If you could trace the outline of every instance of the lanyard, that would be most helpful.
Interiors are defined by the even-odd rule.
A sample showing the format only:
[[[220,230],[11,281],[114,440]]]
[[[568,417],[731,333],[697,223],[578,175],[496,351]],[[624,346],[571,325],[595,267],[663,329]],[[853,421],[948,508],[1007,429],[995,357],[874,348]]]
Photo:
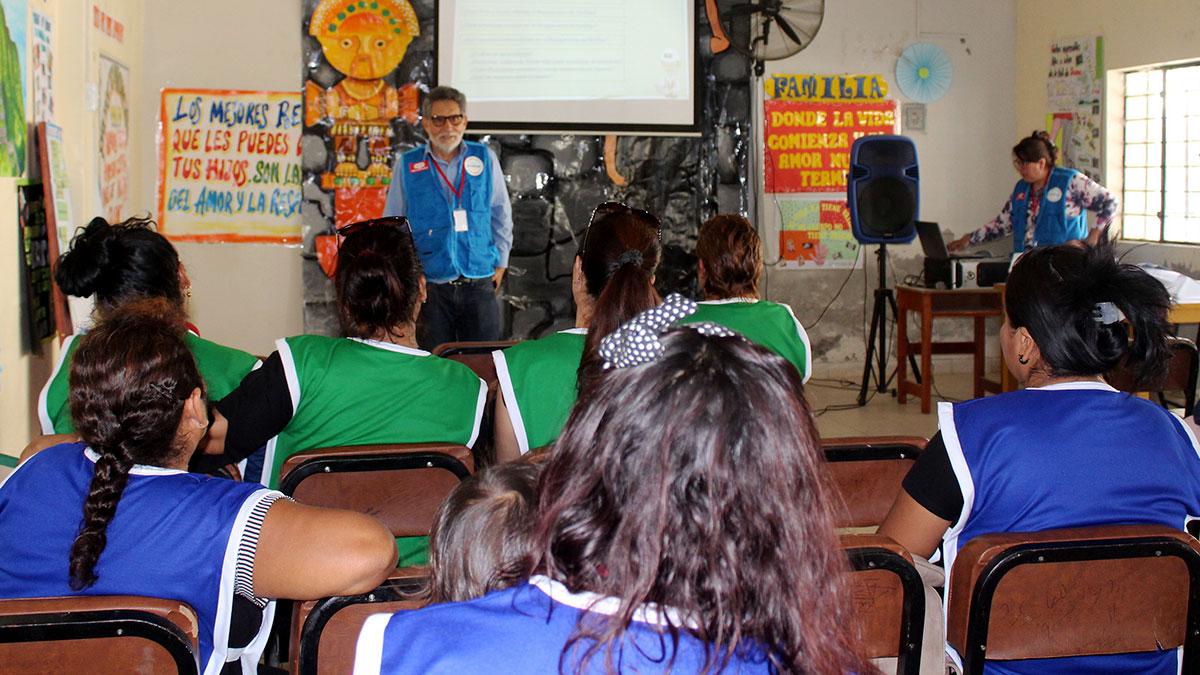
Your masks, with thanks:
[[[465,181],[465,155],[462,161],[459,182],[457,188],[452,184],[440,167],[436,159],[431,157],[430,159],[441,178],[454,195],[455,199],[455,206],[457,207],[460,201]]]

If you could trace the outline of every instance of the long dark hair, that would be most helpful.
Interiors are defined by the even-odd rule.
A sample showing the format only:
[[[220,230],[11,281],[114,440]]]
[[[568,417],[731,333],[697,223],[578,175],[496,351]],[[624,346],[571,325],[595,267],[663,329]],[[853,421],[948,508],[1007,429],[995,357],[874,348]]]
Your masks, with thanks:
[[[1110,244],[1103,242],[1095,247],[1066,244],[1032,249],[1019,258],[1008,279],[1005,296],[1007,317],[1012,328],[1027,328],[1054,376],[1089,376],[1109,372],[1126,358],[1142,384],[1155,382],[1165,371],[1169,356],[1166,316],[1171,304],[1169,294],[1160,282],[1138,267],[1117,263]],[[1096,319],[1097,303],[1110,302],[1123,313],[1127,322],[1104,323]]]
[[[135,302],[103,320],[83,337],[71,363],[69,405],[78,434],[99,457],[84,505],[82,523],[70,553],[70,587],[79,591],[96,582],[95,566],[106,545],[106,532],[127,482],[133,464],[165,465],[183,450],[174,443],[185,401],[196,387],[205,387],[191,354],[183,339],[184,328],[169,305],[162,301]]]
[[[365,222],[348,233],[339,248],[335,284],[340,322],[344,334],[349,337],[371,338],[391,334],[398,326],[412,321],[419,296],[419,280],[422,274],[422,267],[406,221],[394,217]]]
[[[721,299],[745,296],[757,296],[759,281],[762,269],[762,241],[755,229],[746,218],[738,214],[717,214],[702,224],[699,230],[696,248],[697,258],[704,264],[705,278],[703,291],[710,299]]]
[[[684,327],[663,336],[664,357],[645,366],[613,369],[582,393],[550,457],[539,487],[539,519],[533,540],[537,554],[533,569],[561,582],[573,591],[589,591],[620,599],[619,610],[608,619],[579,625],[560,657],[560,671],[580,649],[582,662],[603,654],[610,671],[614,652],[639,605],[650,602],[673,607],[697,622],[693,634],[706,644],[706,670],[720,670],[734,654],[761,647],[778,672],[829,674],[865,669],[855,655],[844,585],[847,565],[835,533],[830,506],[831,491],[822,472],[818,438],[798,373],[783,359],[738,337],[707,337]],[[669,626],[670,639],[677,644],[682,626]]]
[[[61,255],[56,265],[55,280],[65,293],[79,297],[95,296],[96,306],[104,313],[130,300],[141,298],[163,298],[181,310],[184,298],[180,280],[180,262],[178,254],[170,242],[154,229],[156,223],[148,218],[133,218],[111,225],[104,218],[96,217],[72,239],[69,250]]]
[[[482,469],[456,487],[439,508],[430,533],[429,578],[428,601],[435,603],[467,600],[512,585],[521,579],[531,552],[530,542],[537,498],[536,486],[543,465],[539,462],[517,460]]]
[[[587,293],[596,299],[585,342],[584,352],[578,371],[578,387],[583,389],[599,371],[600,360],[597,351],[600,341],[623,323],[658,304],[660,300],[652,282],[661,257],[661,246],[656,222],[650,214],[612,203],[601,204],[586,233],[579,255]]]
[[[1012,151],[1015,158],[1023,162],[1029,163],[1036,162],[1041,159],[1046,159],[1049,168],[1053,168],[1057,162],[1058,150],[1051,139],[1050,134],[1043,130],[1034,130],[1029,136],[1022,139],[1013,147]]]

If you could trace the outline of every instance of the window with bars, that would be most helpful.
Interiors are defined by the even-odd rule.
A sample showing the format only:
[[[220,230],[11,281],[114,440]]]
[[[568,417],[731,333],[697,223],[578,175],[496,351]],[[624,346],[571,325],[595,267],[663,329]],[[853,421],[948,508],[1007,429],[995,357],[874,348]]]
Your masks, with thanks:
[[[1157,242],[1200,243],[1200,63],[1134,71],[1125,74],[1125,106],[1123,170],[1123,238]]]

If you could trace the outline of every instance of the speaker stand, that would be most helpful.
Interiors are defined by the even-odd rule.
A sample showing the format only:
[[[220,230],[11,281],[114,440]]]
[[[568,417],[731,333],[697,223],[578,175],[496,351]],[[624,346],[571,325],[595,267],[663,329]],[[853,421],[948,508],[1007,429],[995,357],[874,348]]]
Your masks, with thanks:
[[[900,320],[898,309],[893,290],[887,286],[887,264],[888,256],[886,244],[880,244],[877,249],[879,284],[874,293],[874,303],[860,392],[857,402],[860,407],[867,403],[867,394],[873,369],[877,386],[877,392],[886,392],[889,381],[887,373],[887,360],[888,354],[886,333],[888,324],[887,310],[890,307],[893,320]],[[921,376],[913,354],[909,353],[908,358],[917,382],[921,382]]]

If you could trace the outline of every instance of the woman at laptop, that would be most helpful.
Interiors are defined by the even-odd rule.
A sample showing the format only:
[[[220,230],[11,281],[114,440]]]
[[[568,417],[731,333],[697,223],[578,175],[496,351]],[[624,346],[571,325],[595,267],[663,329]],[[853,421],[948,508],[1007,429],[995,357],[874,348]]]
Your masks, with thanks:
[[[1046,131],[1036,131],[1013,147],[1013,164],[1021,177],[999,215],[984,226],[947,244],[951,253],[1013,234],[1014,254],[1038,246],[1056,245],[1082,239],[1095,246],[1104,235],[1118,207],[1117,198],[1103,186],[1076,170],[1056,166],[1058,151]],[[1085,209],[1096,213],[1095,225],[1089,231]]]

